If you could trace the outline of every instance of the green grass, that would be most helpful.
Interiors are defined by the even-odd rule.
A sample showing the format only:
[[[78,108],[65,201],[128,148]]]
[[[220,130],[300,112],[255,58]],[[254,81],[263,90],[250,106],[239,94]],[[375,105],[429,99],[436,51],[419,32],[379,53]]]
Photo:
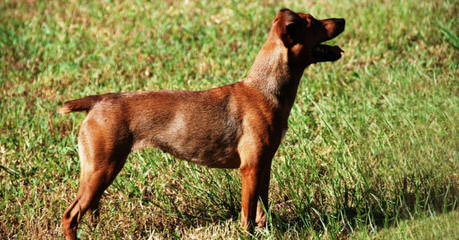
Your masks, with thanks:
[[[405,239],[432,239],[455,240],[459,237],[459,228],[457,227],[459,222],[459,212],[455,211],[451,212],[431,217],[423,217],[412,220],[406,220],[399,222],[398,227],[393,227],[386,229],[382,229],[380,232],[370,237],[374,239],[396,239],[400,240]],[[360,230],[359,232],[355,232],[352,237],[354,239],[368,239],[369,237],[366,231]]]
[[[256,235],[262,238],[380,238],[384,239],[405,238],[435,239],[441,237],[456,239],[459,222],[457,211],[459,159],[459,71],[457,1],[360,1],[352,0],[260,2],[212,1],[22,1],[4,0],[0,5],[0,239],[49,239],[62,238],[60,219],[65,209],[74,198],[78,187],[79,165],[75,137],[84,114],[59,115],[56,111],[63,101],[87,95],[110,92],[164,89],[206,89],[238,81],[244,77],[266,37],[272,18],[281,7],[308,12],[319,18],[344,17],[347,23],[345,32],[333,41],[346,51],[340,61],[311,66],[305,72],[289,122],[289,130],[275,157],[271,181],[269,230],[258,231]],[[196,238],[245,238],[239,228],[240,178],[236,170],[209,169],[178,160],[157,150],[146,150],[132,154],[120,175],[107,191],[102,201],[100,223],[92,227],[85,218],[78,233],[83,239]]]

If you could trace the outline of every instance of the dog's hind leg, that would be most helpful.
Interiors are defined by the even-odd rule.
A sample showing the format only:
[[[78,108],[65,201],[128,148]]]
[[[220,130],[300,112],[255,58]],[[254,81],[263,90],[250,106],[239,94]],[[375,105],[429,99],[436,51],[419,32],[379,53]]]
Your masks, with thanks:
[[[86,211],[98,204],[101,196],[107,185],[105,179],[112,177],[113,178],[109,172],[102,171],[97,173],[95,172],[90,176],[83,177],[80,181],[80,187],[75,200],[65,212],[62,220],[63,224],[63,229],[67,239],[76,239],[76,232],[78,225]]]
[[[78,140],[79,152],[81,167],[80,184],[76,199],[68,208],[63,215],[62,226],[67,240],[76,239],[76,233],[78,225],[86,211],[93,211],[97,209],[101,197],[104,191],[112,182],[123,166],[130,151],[131,146],[129,142],[118,141],[114,141],[115,134],[111,135],[110,128],[105,126],[102,128],[95,123],[90,121],[85,121],[80,131],[80,135]]]

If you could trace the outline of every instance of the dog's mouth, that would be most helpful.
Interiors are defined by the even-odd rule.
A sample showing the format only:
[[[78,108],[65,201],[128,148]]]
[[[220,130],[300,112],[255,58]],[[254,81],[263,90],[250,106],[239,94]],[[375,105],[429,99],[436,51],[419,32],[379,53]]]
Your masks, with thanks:
[[[336,46],[331,46],[323,44],[318,44],[318,45],[314,47],[312,51],[313,57],[316,61],[316,62],[331,61],[335,61],[341,58],[343,52],[344,52],[340,47]]]
[[[345,20],[340,18],[333,18],[329,19],[321,20],[324,27],[326,34],[321,40],[312,50],[312,55],[316,62],[335,61],[341,58],[343,51],[340,47],[323,44],[323,42],[330,40],[336,37],[341,34],[344,30],[345,26]]]

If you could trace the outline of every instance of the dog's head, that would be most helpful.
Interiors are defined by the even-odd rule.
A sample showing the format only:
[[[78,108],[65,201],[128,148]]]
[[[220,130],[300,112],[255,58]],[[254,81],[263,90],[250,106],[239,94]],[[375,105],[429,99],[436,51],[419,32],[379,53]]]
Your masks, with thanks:
[[[338,60],[341,56],[342,50],[337,46],[330,46],[321,43],[331,39],[343,32],[345,25],[345,20],[341,18],[333,18],[321,20],[316,19],[309,14],[301,13],[297,13],[285,8],[279,11],[272,24],[271,34],[282,42],[285,47],[289,49],[289,61],[291,61],[308,65],[313,63]]]

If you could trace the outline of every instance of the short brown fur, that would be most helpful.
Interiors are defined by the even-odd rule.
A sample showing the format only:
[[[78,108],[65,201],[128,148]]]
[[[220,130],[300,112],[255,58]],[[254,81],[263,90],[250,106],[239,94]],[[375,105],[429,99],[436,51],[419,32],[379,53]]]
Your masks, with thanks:
[[[242,201],[241,226],[252,231],[255,222],[260,228],[266,224],[266,216],[262,206],[268,207],[268,193],[271,163],[273,157],[287,128],[288,117],[294,102],[299,82],[305,68],[309,65],[317,62],[334,61],[341,57],[341,48],[319,44],[334,37],[344,31],[345,19],[333,19],[317,20],[308,14],[296,13],[284,8],[275,17],[267,40],[258,55],[246,78],[240,82],[204,91],[157,91],[130,93],[114,93],[90,96],[65,103],[60,112],[86,111],[88,115],[82,123],[78,139],[78,143],[81,165],[80,186],[76,198],[64,213],[62,223],[66,239],[76,239],[76,232],[78,225],[86,211],[96,211],[103,192],[111,183],[122,168],[128,155],[132,150],[144,147],[157,147],[179,158],[210,167],[221,168],[239,168],[242,176]]]

